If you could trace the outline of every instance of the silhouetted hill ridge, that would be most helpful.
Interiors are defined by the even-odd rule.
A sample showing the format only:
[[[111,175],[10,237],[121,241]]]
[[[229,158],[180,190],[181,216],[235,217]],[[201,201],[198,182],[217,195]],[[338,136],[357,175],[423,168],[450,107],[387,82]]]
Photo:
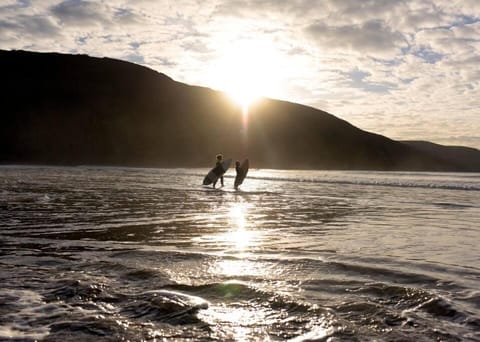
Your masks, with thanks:
[[[40,53],[20,51],[0,51],[1,90],[4,98],[0,129],[0,163],[86,164],[179,167],[210,166],[216,154],[221,152],[236,159],[249,156],[253,167],[284,168],[466,171],[480,170],[467,167],[463,158],[443,157],[440,152],[421,148],[416,144],[398,142],[377,134],[366,132],[326,112],[310,107],[284,101],[265,99],[251,106],[246,131],[244,127],[241,108],[233,103],[224,93],[206,88],[188,85],[175,81],[169,77],[145,67],[115,59],[53,53]],[[480,159],[479,155],[473,152],[467,156]]]
[[[418,150],[435,156],[440,159],[460,165],[463,170],[470,171],[476,171],[480,170],[480,151],[477,149],[469,147],[457,146],[447,146],[425,141],[400,141]]]

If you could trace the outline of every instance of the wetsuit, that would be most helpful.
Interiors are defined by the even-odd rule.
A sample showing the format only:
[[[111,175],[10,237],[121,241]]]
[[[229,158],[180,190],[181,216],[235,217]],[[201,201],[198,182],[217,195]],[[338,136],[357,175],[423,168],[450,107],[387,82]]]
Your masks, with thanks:
[[[221,182],[221,185],[223,188],[224,184],[224,180],[223,175],[218,178],[222,181]],[[221,165],[222,163],[222,161],[217,160],[216,165],[217,166]],[[218,180],[218,179],[213,183],[213,188],[215,188],[216,184]]]

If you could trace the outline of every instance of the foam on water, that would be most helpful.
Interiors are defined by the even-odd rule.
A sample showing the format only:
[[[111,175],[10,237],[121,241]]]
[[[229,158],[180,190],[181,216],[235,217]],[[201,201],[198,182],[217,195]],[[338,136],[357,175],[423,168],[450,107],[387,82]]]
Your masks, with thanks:
[[[33,291],[27,290],[10,290],[0,289],[0,297],[2,305],[0,311],[1,315],[0,336],[1,339],[41,339],[47,336],[50,331],[48,325],[35,324],[35,322],[49,317],[50,316],[55,316],[55,312],[62,311],[57,308],[49,305],[45,303],[41,295]]]

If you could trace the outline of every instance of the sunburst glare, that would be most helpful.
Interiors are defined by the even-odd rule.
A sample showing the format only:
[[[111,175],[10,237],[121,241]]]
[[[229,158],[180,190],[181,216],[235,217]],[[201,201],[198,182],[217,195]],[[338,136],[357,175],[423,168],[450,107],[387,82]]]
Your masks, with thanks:
[[[247,110],[250,104],[262,96],[271,96],[275,94],[278,83],[280,64],[280,54],[271,42],[256,40],[245,40],[228,45],[223,51],[209,71],[210,83],[212,87],[225,91],[234,101],[241,105],[244,110]]]

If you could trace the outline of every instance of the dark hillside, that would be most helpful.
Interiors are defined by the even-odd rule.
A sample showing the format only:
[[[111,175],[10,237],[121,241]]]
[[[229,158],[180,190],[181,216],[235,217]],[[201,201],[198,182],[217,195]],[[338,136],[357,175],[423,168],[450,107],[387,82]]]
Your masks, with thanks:
[[[227,156],[237,159],[249,156],[253,167],[338,169],[413,170],[439,170],[462,171],[465,165],[457,162],[453,155],[445,158],[436,153],[361,130],[325,112],[309,107],[287,102],[265,99],[252,107],[246,132],[243,127],[241,109],[222,93],[210,89],[183,84],[150,69],[130,63],[106,58],[95,58],[82,55],[70,55],[16,51],[0,51],[2,107],[0,122],[0,163],[88,164],[179,167],[208,166],[213,164],[215,154],[222,152]],[[479,170],[478,164],[468,171]]]
[[[402,143],[406,144],[421,152],[427,153],[439,159],[447,161],[456,164],[459,169],[466,171],[476,171],[480,170],[480,151],[477,149],[459,146],[446,146],[424,141],[402,141]]]

